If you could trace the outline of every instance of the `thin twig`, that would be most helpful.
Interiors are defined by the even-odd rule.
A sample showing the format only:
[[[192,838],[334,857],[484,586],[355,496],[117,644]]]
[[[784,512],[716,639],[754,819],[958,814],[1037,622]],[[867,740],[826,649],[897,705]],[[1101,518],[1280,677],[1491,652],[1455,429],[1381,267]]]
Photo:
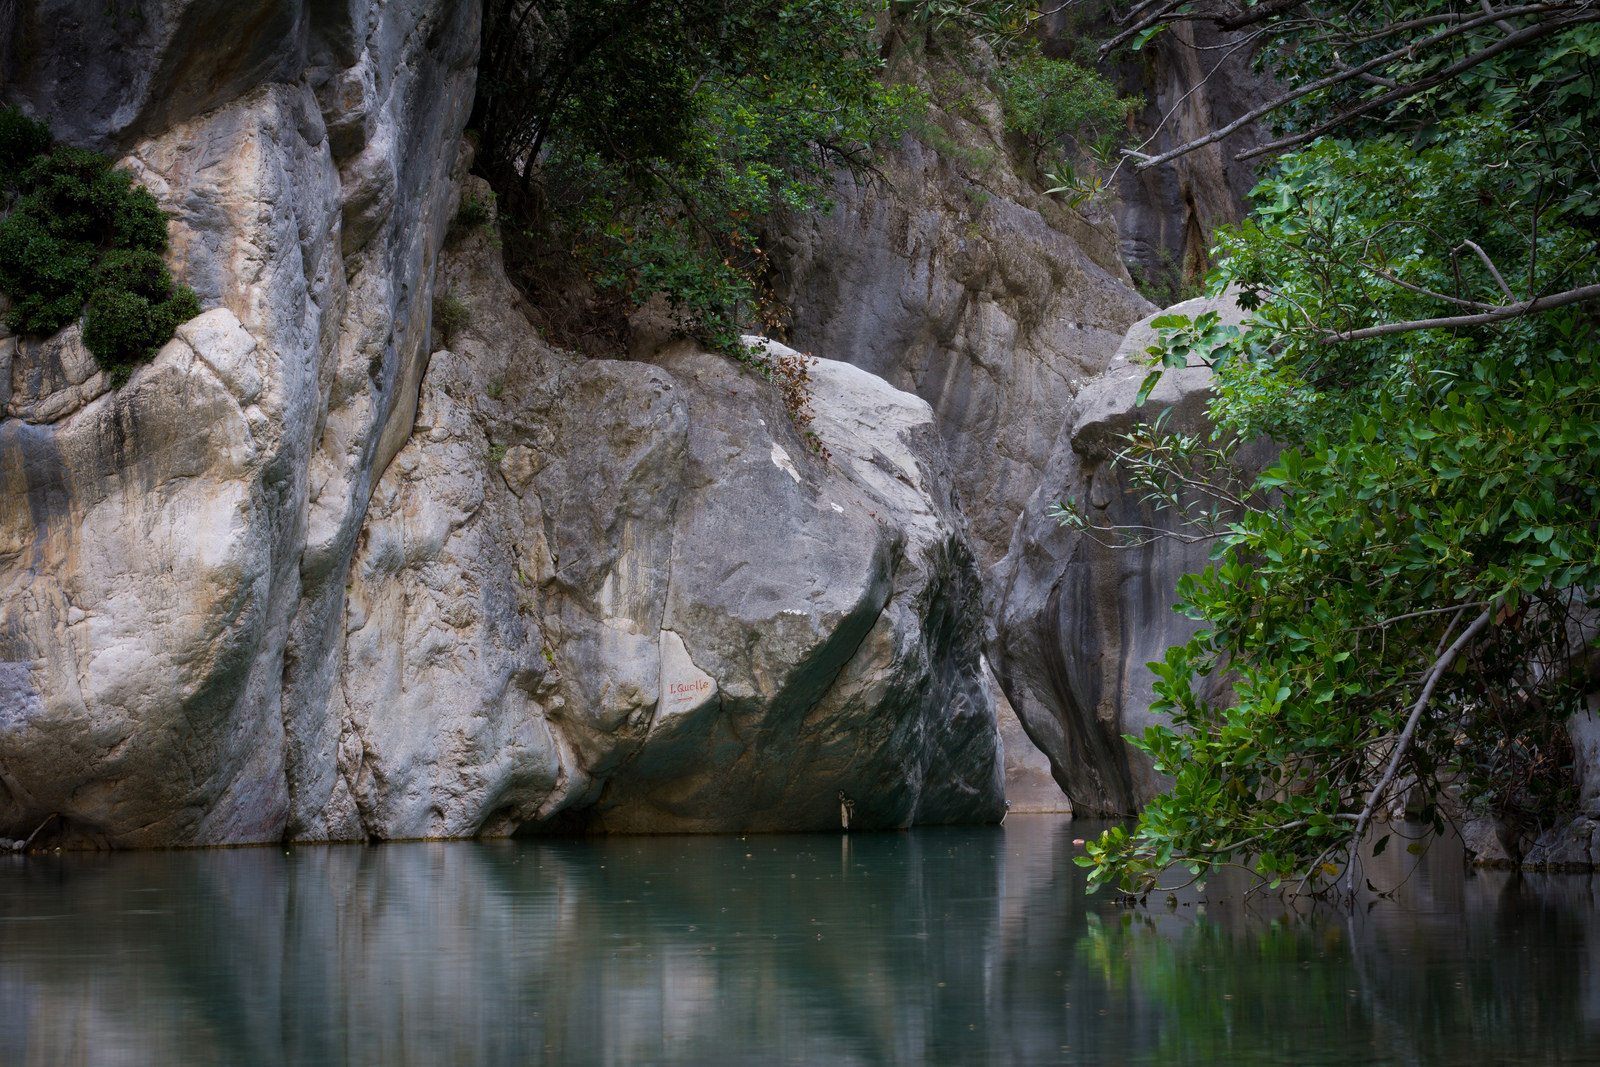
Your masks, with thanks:
[[[1445,613],[1453,611],[1459,612],[1467,607],[1482,607],[1486,602],[1478,601],[1459,606],[1454,605],[1409,613],[1385,619],[1375,623],[1349,628],[1348,632],[1356,632],[1385,627],[1399,621]]]
[[[1475,242],[1469,239],[1464,239],[1460,245],[1452,251],[1452,259],[1464,248],[1469,248],[1476,253],[1489,271],[1507,298],[1515,302],[1516,296],[1504,279],[1500,272],[1485,251]]]
[[[1500,306],[1451,296],[1408,282],[1389,272],[1367,263],[1359,264],[1387,281],[1415,293],[1462,307],[1486,311],[1497,310]]]

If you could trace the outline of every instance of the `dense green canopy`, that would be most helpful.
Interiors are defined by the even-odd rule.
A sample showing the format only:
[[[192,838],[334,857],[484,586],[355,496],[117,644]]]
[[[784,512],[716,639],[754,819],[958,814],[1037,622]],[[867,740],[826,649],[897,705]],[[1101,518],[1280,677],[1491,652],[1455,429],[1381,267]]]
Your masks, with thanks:
[[[480,133],[480,167],[499,191],[512,225],[512,260],[536,259],[544,273],[568,267],[625,310],[658,293],[665,296],[688,332],[719,348],[735,350],[742,320],[750,318],[764,261],[755,220],[767,213],[822,204],[832,167],[866,163],[868,142],[895,130],[906,93],[881,85],[873,33],[876,4],[854,0],[746,0],[670,4],[656,0],[490,0],[486,14],[479,97],[472,124]]]
[[[1254,315],[1243,331],[1172,317],[1160,362],[1209,361],[1217,367],[1216,438],[1208,442],[1164,433],[1159,420],[1129,441],[1122,464],[1134,479],[1216,541],[1215,565],[1181,585],[1182,608],[1206,626],[1158,666],[1157,705],[1172,721],[1134,740],[1174,781],[1130,830],[1114,830],[1088,849],[1094,877],[1143,894],[1177,861],[1199,878],[1218,864],[1244,863],[1269,884],[1311,890],[1360,886],[1354,845],[1375,819],[1407,807],[1434,833],[1451,817],[1491,816],[1523,836],[1556,826],[1573,812],[1573,757],[1565,723],[1600,684],[1593,647],[1600,605],[1600,364],[1594,326],[1600,287],[1599,5],[1584,0],[1522,5],[1438,1],[1346,4],[1222,4],[1138,5],[1122,38],[1132,42],[1181,18],[1204,18],[1259,34],[1265,62],[1282,79],[1276,158],[1255,194],[1252,219],[1223,238],[1214,291],[1233,286]],[[1224,470],[1234,443],[1267,434],[1285,445],[1280,460],[1229,508],[1193,485]],[[1235,677],[1230,700],[1208,704],[1193,680],[1227,670]]]

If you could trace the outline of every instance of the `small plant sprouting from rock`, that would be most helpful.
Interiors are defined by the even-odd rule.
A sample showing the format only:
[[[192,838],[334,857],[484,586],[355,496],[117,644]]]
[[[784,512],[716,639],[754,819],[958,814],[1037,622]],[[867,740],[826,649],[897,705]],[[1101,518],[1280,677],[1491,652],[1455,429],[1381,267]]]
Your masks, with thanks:
[[[468,230],[486,226],[493,222],[496,217],[495,195],[492,191],[481,197],[474,193],[469,193],[462,198],[455,222],[456,226],[464,230]]]
[[[508,447],[504,445],[494,445],[487,450],[485,454],[486,458],[491,465],[498,465],[505,457],[508,451]]]
[[[97,362],[119,385],[138,363],[149,360],[180,324],[200,312],[198,298],[188,287],[175,284],[161,255],[168,243],[166,217],[151,194],[99,153],[54,143],[48,128],[13,107],[0,110],[0,205],[8,212],[0,222],[0,289],[11,298],[8,326],[21,334],[50,334],[84,316],[83,340]]]
[[[500,381],[495,381],[488,384],[486,388],[487,395],[492,399],[498,399],[503,395],[504,389],[504,384]]]
[[[453,341],[455,333],[470,318],[470,310],[467,304],[457,297],[450,290],[436,300],[434,310],[434,321],[442,337],[447,344]]]
[[[1102,181],[1099,176],[1091,174],[1080,176],[1076,168],[1070,160],[1063,160],[1056,171],[1047,174],[1046,178],[1052,187],[1045,189],[1046,195],[1064,195],[1068,207],[1077,208],[1097,194],[1102,189]]]
[[[829,458],[829,453],[811,427],[814,416],[809,388],[810,382],[810,367],[816,359],[808,354],[776,352],[760,343],[739,345],[739,359],[776,385],[789,418],[812,450],[825,459]]]
[[[500,236],[496,225],[499,215],[495,192],[489,191],[482,195],[468,193],[463,196],[456,216],[452,221],[450,229],[452,237],[460,238],[479,232],[486,234],[490,245],[497,250],[501,248]]]

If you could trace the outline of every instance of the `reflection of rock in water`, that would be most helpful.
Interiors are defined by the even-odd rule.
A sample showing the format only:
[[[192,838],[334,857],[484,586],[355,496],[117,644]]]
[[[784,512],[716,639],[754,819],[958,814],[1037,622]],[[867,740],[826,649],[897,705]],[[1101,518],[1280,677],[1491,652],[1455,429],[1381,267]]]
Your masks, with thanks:
[[[0,913],[7,919],[0,965],[0,1062],[291,1063],[300,1064],[652,1063],[1017,1064],[1072,1062],[1534,1062],[1583,1059],[1600,1012],[1594,981],[1594,881],[1588,876],[1463,875],[1458,852],[1442,845],[1418,860],[1398,848],[1369,865],[1375,883],[1400,885],[1393,901],[1293,914],[1272,898],[1244,904],[1219,879],[1204,910],[1190,892],[1166,906],[1129,910],[1085,892],[1072,838],[1098,832],[1082,820],[1013,816],[1004,827],[877,834],[564,840],[66,857],[0,866]]]

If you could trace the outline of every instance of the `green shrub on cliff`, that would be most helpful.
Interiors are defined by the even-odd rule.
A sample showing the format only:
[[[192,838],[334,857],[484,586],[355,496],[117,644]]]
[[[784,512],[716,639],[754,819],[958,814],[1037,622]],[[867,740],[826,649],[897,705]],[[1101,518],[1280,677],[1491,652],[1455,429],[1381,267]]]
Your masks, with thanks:
[[[8,175],[18,173],[37,157],[48,152],[51,146],[52,140],[48,127],[43,124],[24,115],[18,108],[0,109],[0,174]]]
[[[1117,131],[1125,125],[1128,114],[1143,105],[1138,98],[1120,98],[1114,86],[1100,74],[1068,60],[1051,58],[1042,54],[1035,39],[1029,39],[1018,46],[999,68],[998,77],[1002,87],[1002,102],[1007,128],[1023,137],[1038,155],[1060,147],[1069,136],[1091,144],[1096,137]]]
[[[151,251],[118,250],[107,254],[102,261],[88,302],[83,335],[86,346],[107,369],[131,366],[148,358],[172,336],[177,326],[200,312],[197,296],[188,287],[175,285],[160,255]]]
[[[72,146],[53,146],[47,128],[12,108],[0,111],[0,174],[8,213],[0,222],[0,291],[10,296],[9,328],[22,333],[49,334],[86,315],[83,340],[102,368],[119,376],[154,354],[179,324],[200,311],[193,290],[174,283],[160,254],[167,246],[166,217],[148,191],[136,185],[104,155]]]

